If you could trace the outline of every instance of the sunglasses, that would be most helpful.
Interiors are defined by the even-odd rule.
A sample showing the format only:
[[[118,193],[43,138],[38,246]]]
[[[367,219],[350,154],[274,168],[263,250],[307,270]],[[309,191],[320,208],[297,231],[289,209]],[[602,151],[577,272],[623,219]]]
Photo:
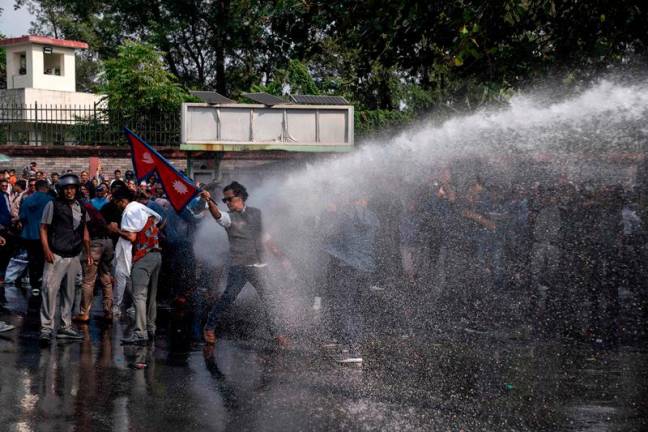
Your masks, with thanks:
[[[233,199],[235,198],[239,198],[236,196],[232,196],[234,197],[226,197],[222,199],[223,204],[224,203],[227,203]]]

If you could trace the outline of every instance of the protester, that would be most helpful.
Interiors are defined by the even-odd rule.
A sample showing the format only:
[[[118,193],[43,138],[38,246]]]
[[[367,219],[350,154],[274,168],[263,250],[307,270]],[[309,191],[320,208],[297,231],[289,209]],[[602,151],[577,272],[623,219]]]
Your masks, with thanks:
[[[87,197],[88,200],[95,197],[95,187],[92,181],[89,176],[88,172],[84,170],[85,171],[81,171],[80,176],[79,174],[81,186],[83,186],[87,189],[87,193],[84,193],[84,197],[88,196]]]
[[[124,210],[119,235],[118,250],[124,249],[124,258],[129,259],[128,249],[132,247],[130,255],[132,259],[132,267],[128,265],[132,286],[132,294],[135,312],[135,323],[130,335],[122,339],[122,344],[141,344],[153,339],[156,332],[157,303],[156,299],[158,279],[161,263],[161,251],[159,241],[159,231],[157,225],[162,219],[160,215],[138,202],[133,200],[133,195],[129,190],[119,189],[113,196],[115,203]]]
[[[113,241],[110,239],[106,221],[100,211],[92,203],[85,203],[85,209],[88,215],[88,221],[87,226],[91,241],[90,248],[91,260],[83,260],[82,298],[80,304],[80,313],[73,320],[80,322],[85,322],[89,321],[93,301],[95,284],[98,277],[102,287],[103,303],[103,318],[109,322],[113,320],[112,307],[113,302],[112,265],[114,254]]]
[[[118,318],[121,314],[121,307],[129,280],[129,274],[126,270],[130,258],[123,256],[123,250],[118,253],[117,245],[120,239],[119,228],[121,224],[123,209],[116,204],[115,195],[121,189],[127,189],[126,184],[120,180],[116,180],[111,185],[111,200],[101,208],[101,212],[106,222],[109,235],[113,243],[115,254],[113,262],[113,307],[112,311],[113,317]]]
[[[79,177],[73,174],[66,174],[61,177],[58,184],[60,197],[55,200],[47,203],[44,209],[40,230],[40,236],[46,263],[44,268],[41,313],[41,341],[47,342],[53,337],[71,339],[83,339],[82,335],[72,327],[72,308],[74,299],[76,275],[81,271],[80,258],[81,251],[85,251],[88,265],[93,265],[93,259],[90,250],[90,238],[87,226],[87,213],[84,206],[76,199],[80,186]],[[61,325],[55,333],[55,321],[59,307],[59,290],[60,294],[60,319]],[[66,279],[65,287],[61,290],[61,282]]]
[[[21,204],[24,198],[26,192],[27,186],[27,182],[23,179],[16,181],[14,186],[10,195],[10,200],[11,206],[10,210],[12,222],[17,222],[19,214]]]
[[[89,201],[96,210],[101,210],[101,208],[109,202],[107,195],[108,195],[108,189],[104,184],[100,184],[96,189],[96,196]]]
[[[223,201],[228,206],[229,212],[222,212],[211,198],[211,194],[205,190],[201,192],[201,198],[206,201],[211,215],[227,232],[229,243],[231,264],[228,273],[226,290],[210,311],[204,330],[205,343],[213,345],[216,339],[215,330],[216,325],[223,314],[229,309],[236,299],[244,286],[248,282],[255,287],[261,301],[261,307],[264,321],[270,333],[279,345],[287,345],[287,339],[283,336],[278,334],[277,326],[268,310],[268,297],[273,295],[272,291],[268,289],[264,251],[267,247],[275,256],[282,256],[281,252],[273,245],[268,237],[264,237],[262,211],[246,205],[248,194],[246,188],[238,182],[233,182],[223,189],[224,196]]]
[[[49,188],[47,182],[43,180],[35,181],[35,186],[36,192],[27,197],[21,206],[19,218],[22,224],[22,230],[21,235],[25,249],[27,249],[29,275],[32,291],[32,295],[40,295],[45,257],[44,257],[42,244],[40,238],[40,226],[42,219],[42,215],[45,207],[53,198],[48,194]]]
[[[325,251],[331,255],[332,259],[329,269],[335,276],[337,282],[334,290],[332,310],[333,322],[336,328],[333,336],[343,344],[338,362],[343,364],[350,363],[363,363],[361,345],[363,341],[363,334],[362,303],[370,286],[376,282],[373,278],[377,269],[375,245],[377,234],[380,224],[377,216],[368,206],[368,200],[363,197],[356,197],[342,210],[338,214],[337,233],[325,246]]]
[[[36,177],[37,166],[37,162],[30,162],[30,164],[26,166],[23,170],[23,177],[26,178]]]
[[[52,172],[50,175],[50,179],[48,180],[50,185],[50,186],[55,187],[58,182],[59,178],[59,174],[56,172]]]

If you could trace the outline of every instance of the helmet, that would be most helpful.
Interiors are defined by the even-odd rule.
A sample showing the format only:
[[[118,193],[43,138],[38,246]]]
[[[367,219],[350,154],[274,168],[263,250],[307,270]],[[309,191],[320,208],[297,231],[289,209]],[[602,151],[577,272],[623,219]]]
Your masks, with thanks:
[[[68,173],[70,174],[65,174],[59,178],[59,180],[56,185],[57,189],[60,191],[65,187],[70,185],[74,186],[78,188],[80,187],[80,182],[79,178],[76,174],[72,174]]]

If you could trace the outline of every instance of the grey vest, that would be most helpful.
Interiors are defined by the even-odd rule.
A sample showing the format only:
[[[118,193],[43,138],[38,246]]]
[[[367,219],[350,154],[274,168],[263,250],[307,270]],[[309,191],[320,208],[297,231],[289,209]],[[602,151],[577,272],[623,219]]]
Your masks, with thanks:
[[[262,226],[262,214],[259,209],[247,206],[244,212],[230,212],[231,225],[227,230],[229,240],[232,265],[238,265],[242,266],[255,264],[263,262]]]

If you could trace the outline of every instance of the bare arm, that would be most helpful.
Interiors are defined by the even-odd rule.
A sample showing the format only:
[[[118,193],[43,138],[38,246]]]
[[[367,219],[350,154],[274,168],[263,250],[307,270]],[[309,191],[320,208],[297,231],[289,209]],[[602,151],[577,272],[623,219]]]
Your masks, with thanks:
[[[463,210],[462,215],[466,218],[478,223],[479,224],[492,231],[496,230],[496,224],[492,221],[484,216],[476,212],[469,210]]]
[[[217,220],[221,220],[222,214],[220,210],[211,197],[210,193],[207,191],[202,191],[200,195],[202,199],[203,199],[207,202],[209,210],[213,218]]]
[[[136,233],[127,231],[120,229],[117,223],[113,222],[108,225],[108,227],[109,231],[113,233],[117,234],[121,237],[131,242],[135,242],[136,238]]]
[[[43,249],[45,260],[50,263],[53,263],[54,257],[49,245],[48,238],[48,233],[49,225],[45,224],[40,224],[40,236],[41,244]]]
[[[84,224],[83,237],[83,245],[85,253],[86,258],[88,265],[92,265],[93,264],[93,260],[91,252],[91,238],[86,224],[85,226]]]

